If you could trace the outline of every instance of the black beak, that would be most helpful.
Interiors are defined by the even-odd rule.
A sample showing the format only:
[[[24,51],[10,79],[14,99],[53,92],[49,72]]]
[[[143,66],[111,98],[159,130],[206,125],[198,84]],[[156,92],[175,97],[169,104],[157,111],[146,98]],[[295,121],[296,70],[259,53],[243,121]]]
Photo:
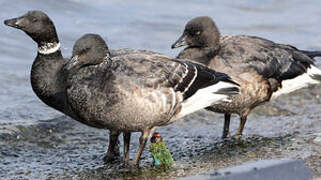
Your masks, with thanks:
[[[22,15],[22,17],[14,18],[6,20],[4,22],[5,25],[19,29],[23,28],[22,27],[22,23],[24,18]]]
[[[81,64],[78,60],[78,56],[75,56],[73,57],[65,64],[64,69],[66,71],[76,70],[80,68],[81,66]]]
[[[171,47],[172,49],[187,45],[186,38],[187,37],[183,34]]]

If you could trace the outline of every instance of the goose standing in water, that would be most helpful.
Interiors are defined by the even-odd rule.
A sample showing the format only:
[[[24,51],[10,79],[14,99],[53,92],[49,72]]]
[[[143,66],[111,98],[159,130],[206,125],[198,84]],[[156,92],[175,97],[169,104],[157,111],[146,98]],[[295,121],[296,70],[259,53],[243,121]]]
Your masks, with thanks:
[[[92,122],[88,123],[75,115],[66,101],[65,92],[65,75],[62,70],[68,60],[68,59],[63,58],[60,48],[60,44],[54,24],[50,18],[43,12],[39,11],[30,11],[20,17],[7,20],[4,23],[9,26],[22,30],[36,42],[38,46],[38,52],[31,69],[31,82],[32,88],[35,93],[45,104],[69,116],[78,121],[93,127],[100,128],[99,125]],[[110,141],[106,156],[103,158],[107,161],[111,161],[119,156],[118,140],[119,132],[110,132]],[[140,50],[121,49],[119,50],[113,50],[112,56],[115,56],[133,52],[139,52]]]
[[[288,93],[307,86],[311,84],[316,84],[320,83],[321,77],[321,70],[314,65],[314,56],[321,56],[321,51],[303,51],[289,45],[279,44],[273,42],[259,37],[242,35],[228,36],[220,36],[220,33],[213,20],[209,17],[204,16],[202,17],[197,17],[189,21],[186,25],[183,33],[179,39],[172,45],[172,49],[182,46],[188,46],[178,54],[177,58],[190,59],[204,64],[213,69],[227,74],[240,84],[240,93],[231,97],[232,101],[228,103],[223,103],[209,107],[208,110],[225,114],[225,120],[223,132],[223,138],[229,137],[229,127],[231,114],[236,112],[240,117],[240,124],[236,134],[233,137],[237,138],[241,136],[247,117],[255,107],[276,97],[282,94]]]
[[[93,34],[86,34],[76,42],[73,51],[73,58],[66,64],[65,69],[69,72],[66,91],[67,102],[75,113],[89,124],[92,122],[113,131],[124,133],[124,163],[129,165],[129,154],[130,132],[143,132],[139,140],[140,144],[136,157],[134,160],[134,165],[138,165],[143,150],[146,144],[147,139],[156,127],[167,125],[184,116],[213,104],[229,101],[229,96],[238,93],[238,85],[225,74],[213,71],[204,66],[186,61],[171,58],[157,53],[145,52],[129,53],[111,58],[108,48],[104,41],[100,36]]]

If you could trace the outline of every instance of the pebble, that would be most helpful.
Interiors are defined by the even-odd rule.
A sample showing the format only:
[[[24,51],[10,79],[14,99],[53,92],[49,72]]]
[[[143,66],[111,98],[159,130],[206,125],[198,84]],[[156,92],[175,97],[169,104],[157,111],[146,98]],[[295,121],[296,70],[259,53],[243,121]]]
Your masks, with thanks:
[[[183,173],[185,173],[183,169],[178,169],[180,170],[176,170],[178,171],[176,172],[178,176],[181,176],[185,174]]]
[[[313,141],[313,143],[318,144],[320,144],[321,146],[321,136],[317,136]]]

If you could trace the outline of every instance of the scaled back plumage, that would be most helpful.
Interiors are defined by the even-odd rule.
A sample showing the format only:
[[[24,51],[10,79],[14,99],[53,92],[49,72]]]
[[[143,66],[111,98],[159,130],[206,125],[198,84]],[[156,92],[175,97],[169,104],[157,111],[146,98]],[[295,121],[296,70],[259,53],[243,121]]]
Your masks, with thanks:
[[[242,133],[246,119],[252,109],[261,104],[270,100],[270,99],[284,93],[288,93],[311,84],[316,84],[320,82],[318,77],[320,77],[321,73],[314,65],[314,60],[310,57],[320,56],[321,52],[317,51],[302,51],[290,45],[286,45],[275,43],[269,40],[258,37],[242,35],[226,36],[221,36],[213,20],[209,17],[202,16],[194,18],[188,22],[182,35],[172,46],[172,48],[183,46],[188,46],[178,54],[177,58],[184,58],[199,62],[204,64],[215,70],[226,73],[236,80],[241,86],[241,93],[231,97],[232,101],[230,103],[215,105],[207,109],[217,112],[225,113],[225,124],[223,136],[227,138],[230,114],[235,112],[241,116],[241,123],[235,137],[239,137]]]
[[[238,93],[238,85],[228,76],[222,73],[218,73],[204,66],[186,61],[171,58],[162,54],[140,51],[130,53],[125,53],[111,58],[108,54],[99,64],[87,64],[80,67],[68,80],[67,97],[73,109],[78,116],[90,123],[98,124],[102,127],[106,127],[111,130],[128,133],[137,131],[144,132],[142,136],[145,140],[156,126],[163,126],[172,123],[177,119],[209,105],[215,103],[228,99],[229,95]],[[99,43],[90,44],[94,47],[85,47],[89,44],[87,40],[85,45],[78,48],[72,59],[69,63],[75,64],[79,64],[81,60],[81,56],[91,58],[90,50],[100,47]],[[139,163],[139,158],[146,141],[143,141],[135,160],[135,164]],[[195,103],[189,100],[193,97],[199,100],[199,103]]]

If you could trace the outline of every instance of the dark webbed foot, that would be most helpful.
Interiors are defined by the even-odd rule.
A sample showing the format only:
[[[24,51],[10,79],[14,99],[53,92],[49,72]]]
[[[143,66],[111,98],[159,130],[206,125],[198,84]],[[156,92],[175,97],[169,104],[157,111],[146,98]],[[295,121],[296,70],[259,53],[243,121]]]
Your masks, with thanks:
[[[111,163],[120,161],[120,156],[119,152],[117,153],[108,153],[103,157],[103,161],[106,163]]]
[[[109,144],[108,148],[107,153],[103,158],[104,162],[109,163],[116,161],[118,161],[120,159],[119,144],[118,136],[120,135],[120,132],[114,131],[110,131],[109,140]]]
[[[222,136],[222,139],[230,139],[231,137],[230,133],[228,132]]]

